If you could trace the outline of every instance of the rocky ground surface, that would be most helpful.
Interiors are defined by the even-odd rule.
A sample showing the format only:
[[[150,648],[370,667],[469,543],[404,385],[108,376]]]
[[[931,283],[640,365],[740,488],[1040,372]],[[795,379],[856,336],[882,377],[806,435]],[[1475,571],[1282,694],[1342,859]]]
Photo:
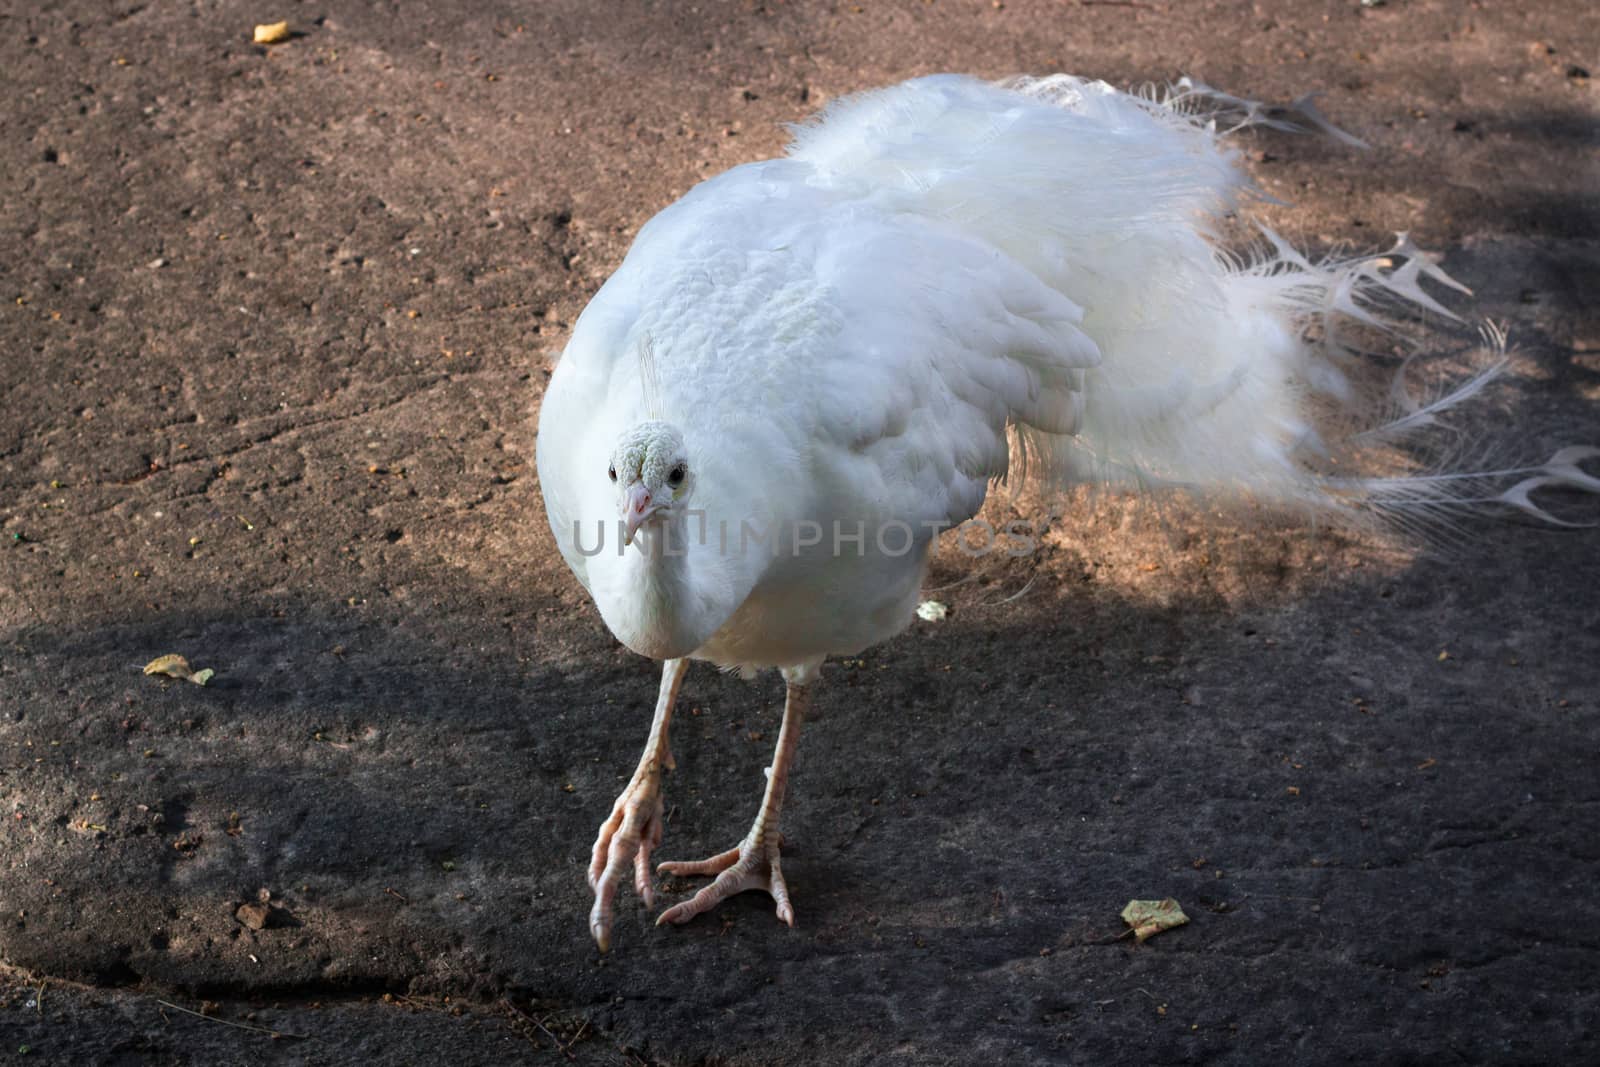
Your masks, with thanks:
[[[599,957],[584,928],[586,848],[643,745],[654,669],[617,646],[552,549],[532,461],[534,412],[572,321],[646,219],[702,176],[782,149],[781,125],[846,92],[940,69],[999,75],[1067,69],[1125,84],[1186,74],[1261,100],[1322,91],[1322,110],[1373,147],[1259,131],[1239,139],[1280,229],[1306,248],[1380,247],[1405,228],[1477,292],[1472,312],[1507,324],[1518,350],[1509,378],[1459,423],[1521,456],[1600,437],[1600,124],[1594,87],[1600,10],[1586,3],[1130,2],[676,3],[184,4],[74,1],[0,14],[0,385],[0,1062],[98,1064],[1269,1062],[1576,1062],[1599,1057],[1600,536],[1487,520],[1426,553],[1354,536],[1242,528],[1231,518],[1089,500],[1023,562],[942,560],[933,578],[952,614],[833,669],[802,743],[786,823],[795,931],[752,893],[683,928],[663,929],[625,892],[611,955]],[[664,859],[717,851],[744,833],[776,730],[782,686],[696,670],[686,684]],[[1177,898],[1192,923],[1136,945],[1117,916],[1129,898]],[[142,676],[141,665],[168,652],[217,672],[207,687]],[[251,44],[250,27],[285,17],[294,36],[270,48]]]

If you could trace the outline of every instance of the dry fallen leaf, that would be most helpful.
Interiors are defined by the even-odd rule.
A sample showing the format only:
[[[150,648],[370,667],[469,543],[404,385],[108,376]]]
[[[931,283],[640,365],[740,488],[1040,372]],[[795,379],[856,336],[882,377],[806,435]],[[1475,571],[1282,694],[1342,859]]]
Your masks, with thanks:
[[[207,668],[194,672],[185,657],[175,654],[169,654],[158,657],[147,664],[142,671],[146,675],[162,675],[187,680],[202,686],[206,685],[215,673],[213,669]]]
[[[1189,920],[1175,899],[1167,898],[1162,900],[1131,900],[1122,911],[1120,916],[1131,928],[1137,940],[1142,943],[1153,935],[1187,923]]]
[[[187,679],[192,676],[192,670],[187,660],[182,655],[171,654],[158,657],[147,664],[142,671],[146,675],[160,674]]]
[[[258,44],[269,44],[278,43],[289,38],[289,25],[287,20],[275,23],[267,24],[259,24],[254,27],[253,41]]]

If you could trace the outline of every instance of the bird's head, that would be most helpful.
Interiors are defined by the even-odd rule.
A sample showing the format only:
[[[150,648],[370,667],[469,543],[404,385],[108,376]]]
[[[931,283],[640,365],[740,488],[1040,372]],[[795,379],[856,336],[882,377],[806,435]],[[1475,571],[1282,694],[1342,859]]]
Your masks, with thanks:
[[[667,422],[647,421],[634,426],[622,435],[609,461],[607,475],[617,490],[619,511],[624,527],[623,544],[630,544],[640,528],[650,522],[663,523],[686,502],[693,485],[686,444],[681,433]]]

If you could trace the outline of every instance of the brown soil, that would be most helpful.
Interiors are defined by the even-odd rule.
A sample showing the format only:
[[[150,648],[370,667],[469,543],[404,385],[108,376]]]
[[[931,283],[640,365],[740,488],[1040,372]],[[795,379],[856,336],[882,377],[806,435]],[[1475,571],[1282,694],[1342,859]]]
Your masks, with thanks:
[[[833,670],[802,744],[786,820],[796,931],[752,893],[681,929],[663,929],[625,892],[610,957],[599,958],[586,933],[585,851],[644,741],[654,669],[618,647],[552,549],[532,465],[534,412],[571,322],[646,218],[703,176],[782,149],[782,127],[838,94],[944,69],[991,75],[1062,70],[1128,83],[1192,74],[1233,93],[1277,101],[1320,89],[1322,110],[1373,148],[1259,131],[1241,139],[1282,231],[1306,247],[1377,246],[1405,228],[1476,292],[1475,314],[1507,323],[1519,352],[1510,381],[1462,424],[1530,457],[1600,436],[1600,119],[1600,9],[1591,4],[1123,2],[608,3],[204,6],[73,1],[0,17],[0,385],[0,961],[0,1062],[79,1064],[644,1062],[1578,1062],[1600,1057],[1597,746],[1600,742],[1600,539],[1516,522],[1479,523],[1433,554],[1092,501],[1028,569],[938,567],[952,614]],[[741,835],[758,797],[782,689],[696,670],[686,684],[664,859],[708,854]],[[1175,896],[1193,922],[1141,945],[1120,934],[1123,903]],[[217,672],[209,687],[142,677],[141,664],[170,651]],[[289,17],[296,36],[269,49],[249,43],[253,24]],[[303,1035],[276,1039],[217,1019]]]

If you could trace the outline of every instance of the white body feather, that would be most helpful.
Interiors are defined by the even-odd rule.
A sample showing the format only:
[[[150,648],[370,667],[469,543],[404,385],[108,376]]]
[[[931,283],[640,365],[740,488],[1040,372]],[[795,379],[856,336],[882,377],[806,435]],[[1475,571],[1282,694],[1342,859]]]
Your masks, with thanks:
[[[1421,272],[1446,279],[1402,242],[1403,269],[1381,275],[1369,260],[1318,268],[1281,244],[1273,259],[1242,266],[1218,250],[1213,232],[1249,185],[1214,130],[1181,108],[1064,76],[1005,87],[944,75],[841,101],[799,134],[787,158],[739,167],[700,185],[644,226],[625,261],[583,313],[543,400],[537,462],[551,526],[564,555],[619,639],[655,658],[691,655],[731,667],[791,667],[858,650],[898,633],[912,617],[934,532],[975,515],[991,482],[1007,473],[1014,430],[1055,481],[1132,479],[1224,488],[1299,502],[1333,499],[1299,454],[1318,443],[1306,401],[1314,391],[1340,396],[1344,380],[1321,346],[1301,340],[1309,319],[1339,315],[1371,322],[1370,298],[1384,293],[1442,311],[1416,285]],[[695,473],[694,509],[681,555],[621,548],[605,459],[622,433],[650,418],[680,429]],[[1425,503],[1445,494],[1418,482],[1381,482],[1371,492]],[[823,534],[814,546],[783,536],[776,552],[740,532],[811,529]],[[652,350],[654,387],[648,390],[639,354]]]

